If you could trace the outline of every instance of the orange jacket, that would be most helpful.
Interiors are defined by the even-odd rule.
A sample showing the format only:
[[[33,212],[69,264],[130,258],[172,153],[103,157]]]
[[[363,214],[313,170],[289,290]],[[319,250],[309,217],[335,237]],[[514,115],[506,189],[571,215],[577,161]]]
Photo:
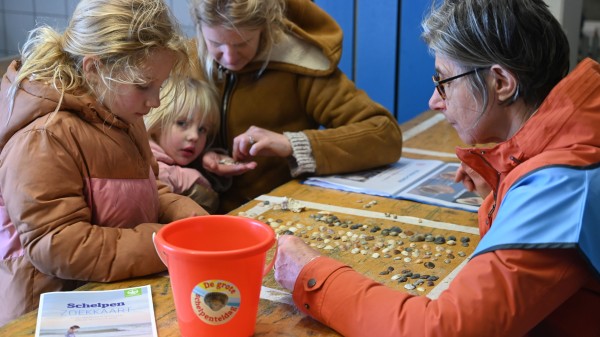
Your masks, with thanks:
[[[600,305],[600,280],[596,270],[589,263],[594,257],[585,256],[576,248],[507,247],[485,250],[470,260],[439,298],[431,299],[393,290],[369,279],[337,261],[325,257],[314,260],[301,271],[293,293],[294,300],[300,309],[346,336],[459,336],[463,337],[522,336],[583,336],[600,337],[600,320],[596,310]],[[580,168],[597,167],[600,162],[600,65],[590,60],[584,60],[576,69],[555,87],[533,117],[510,139],[490,149],[458,149],[457,155],[486,179],[494,191],[479,210],[481,235],[486,235],[495,229],[521,222],[526,230],[527,223],[537,225],[535,217],[523,221],[502,213],[502,201],[512,198],[515,193],[511,188],[528,174],[552,165]],[[597,185],[590,185],[587,190],[592,201],[597,194]],[[594,243],[598,238],[583,237]],[[557,218],[558,224],[565,219]]]

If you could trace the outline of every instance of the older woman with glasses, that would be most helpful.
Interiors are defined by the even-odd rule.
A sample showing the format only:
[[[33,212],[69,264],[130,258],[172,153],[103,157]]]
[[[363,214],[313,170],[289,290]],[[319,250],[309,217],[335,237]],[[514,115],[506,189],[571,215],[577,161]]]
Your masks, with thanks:
[[[487,197],[479,212],[479,225],[482,239],[468,263],[461,269],[449,286],[437,299],[415,296],[390,289],[367,278],[341,263],[319,254],[295,236],[282,236],[279,240],[275,277],[285,287],[293,291],[294,301],[301,310],[347,336],[545,336],[600,336],[600,324],[596,311],[600,303],[600,210],[597,204],[600,192],[600,65],[589,59],[584,60],[568,75],[568,42],[559,24],[542,0],[444,0],[423,21],[424,39],[435,56],[436,74],[433,79],[436,87],[429,102],[431,108],[442,112],[457,131],[461,139],[468,144],[498,143],[494,147],[462,149],[456,153],[464,164],[456,178]]]

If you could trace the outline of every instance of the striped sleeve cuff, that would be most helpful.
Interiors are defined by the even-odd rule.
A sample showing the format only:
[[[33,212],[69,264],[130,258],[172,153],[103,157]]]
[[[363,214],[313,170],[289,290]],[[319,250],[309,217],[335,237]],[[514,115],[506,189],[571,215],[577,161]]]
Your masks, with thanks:
[[[305,133],[301,132],[285,132],[283,133],[289,140],[292,147],[292,156],[289,160],[290,170],[292,176],[295,177],[305,173],[316,173],[316,162],[312,154],[312,150],[310,142]]]

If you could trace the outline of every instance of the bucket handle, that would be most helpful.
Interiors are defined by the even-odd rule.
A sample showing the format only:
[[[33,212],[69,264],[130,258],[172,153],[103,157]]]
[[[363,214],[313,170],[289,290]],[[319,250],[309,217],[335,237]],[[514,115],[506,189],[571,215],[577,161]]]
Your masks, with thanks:
[[[274,265],[276,261],[278,244],[278,240],[275,240],[275,251],[271,261],[266,265],[264,270],[263,273],[263,277],[267,275],[274,267]]]
[[[156,232],[153,232],[152,234],[152,238],[153,244],[158,255],[162,262],[168,267],[167,259],[167,255],[163,252],[160,252],[156,244],[155,235],[156,237]]]

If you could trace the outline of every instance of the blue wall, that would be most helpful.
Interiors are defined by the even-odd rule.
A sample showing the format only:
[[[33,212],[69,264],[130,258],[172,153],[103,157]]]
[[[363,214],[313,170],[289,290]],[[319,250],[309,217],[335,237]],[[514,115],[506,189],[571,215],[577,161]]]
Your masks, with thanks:
[[[344,35],[342,51],[342,56],[339,67],[348,77],[354,80],[354,22],[355,10],[353,1],[348,1],[314,0],[314,2],[331,15],[338,23],[342,29]]]
[[[431,76],[434,71],[434,59],[428,54],[426,46],[420,38],[421,31],[420,22],[430,4],[429,1],[373,0],[314,0],[314,2],[334,17],[344,31],[343,53],[340,67],[359,87],[367,92],[371,98],[383,105],[394,114],[401,124],[428,109],[428,100],[433,91]]]
[[[422,112],[429,109],[428,102],[434,90],[432,76],[435,72],[434,59],[429,53],[426,45],[420,36],[422,32],[421,25],[421,21],[430,7],[429,1],[409,1],[402,1],[402,12],[400,25],[401,33],[401,41],[398,56],[398,61],[400,65],[398,75],[400,79],[397,91],[398,112],[398,119],[403,118],[402,121],[409,119]]]

